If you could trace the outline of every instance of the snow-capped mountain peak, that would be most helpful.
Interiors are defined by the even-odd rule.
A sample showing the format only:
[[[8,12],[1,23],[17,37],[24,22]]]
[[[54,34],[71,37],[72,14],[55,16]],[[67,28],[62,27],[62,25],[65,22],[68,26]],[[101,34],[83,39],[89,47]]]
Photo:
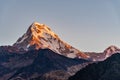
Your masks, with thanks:
[[[58,38],[56,34],[52,31],[51,30],[47,25],[43,24],[39,24],[38,22],[34,22],[31,27],[30,27],[33,35],[37,37],[39,36],[44,37],[45,34],[43,33],[50,34],[52,37],[57,38]]]
[[[68,57],[72,58],[79,57],[84,58],[88,58],[90,57],[80,51],[76,49],[68,44],[64,42],[50,29],[47,25],[38,23],[39,22],[36,22],[32,23],[30,27],[29,27],[27,31],[22,37],[18,39],[16,43],[12,45],[18,47],[20,49],[28,50],[35,49],[43,49],[47,48],[50,49],[55,52]]]
[[[113,54],[115,53],[119,53],[120,52],[120,48],[117,47],[113,45],[110,46],[106,49],[104,50],[105,58],[107,58]]]

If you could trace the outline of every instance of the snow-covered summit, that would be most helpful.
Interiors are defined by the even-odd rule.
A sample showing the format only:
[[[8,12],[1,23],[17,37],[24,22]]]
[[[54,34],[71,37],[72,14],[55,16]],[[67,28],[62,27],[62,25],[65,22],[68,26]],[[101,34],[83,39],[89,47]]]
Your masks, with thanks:
[[[29,50],[34,49],[32,50],[37,49],[43,49],[48,48],[54,51],[55,52],[68,57],[73,58],[77,57],[82,58],[88,58],[90,57],[80,51],[76,49],[68,44],[64,42],[50,29],[47,25],[38,23],[39,22],[35,22],[31,24],[27,31],[23,36],[19,38],[15,44],[13,44],[13,46],[18,47],[20,49]]]
[[[117,47],[113,45],[110,46],[106,49],[104,50],[105,58],[107,58],[113,54],[116,53],[120,53],[120,48]]]

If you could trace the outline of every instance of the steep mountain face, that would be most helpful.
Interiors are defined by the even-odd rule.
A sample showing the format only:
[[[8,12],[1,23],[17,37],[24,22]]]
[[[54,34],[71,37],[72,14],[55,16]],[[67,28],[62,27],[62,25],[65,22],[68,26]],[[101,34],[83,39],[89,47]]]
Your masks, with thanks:
[[[18,80],[16,79],[25,80],[56,80],[57,77],[57,80],[65,80],[71,75],[72,75],[80,69],[88,64],[89,63],[85,63],[89,61],[87,61],[82,59],[74,59],[68,58],[64,56],[57,54],[52,51],[48,49],[43,49],[45,50],[41,50],[35,51],[34,55],[35,54],[38,56],[36,57],[35,57],[34,61],[29,65],[18,68],[17,69],[11,77],[9,77],[9,80]],[[56,75],[52,75],[50,74],[55,74],[56,72]],[[72,69],[73,71],[70,70]],[[27,54],[29,54],[28,52]],[[18,64],[20,64],[19,62]]]
[[[120,54],[119,53],[117,54],[118,53],[114,54],[110,57],[108,58],[104,61],[96,63],[91,64],[84,68],[78,72],[73,76],[68,79],[71,80],[120,80]]]
[[[78,50],[68,44],[64,42],[52,31],[51,30],[48,26],[44,24],[40,24],[36,22],[34,22],[29,28],[25,34],[20,38],[19,38],[15,44],[12,45],[16,47],[18,47],[16,48],[27,50],[25,51],[32,50],[44,49],[46,48],[50,49],[55,52],[68,57],[73,58],[77,57],[80,58],[87,58],[85,59],[89,58],[89,56]]]

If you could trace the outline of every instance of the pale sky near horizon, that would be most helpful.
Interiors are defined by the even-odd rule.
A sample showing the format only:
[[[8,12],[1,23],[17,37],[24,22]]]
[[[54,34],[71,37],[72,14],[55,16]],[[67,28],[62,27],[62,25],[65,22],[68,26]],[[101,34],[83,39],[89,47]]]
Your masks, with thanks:
[[[97,52],[102,51],[106,48],[111,45],[115,45],[119,47],[120,47],[120,0],[0,0],[0,45],[11,45],[16,42],[17,39],[23,35],[31,24],[35,21],[46,24],[47,25],[64,41],[68,43],[78,49],[82,51],[92,51]]]

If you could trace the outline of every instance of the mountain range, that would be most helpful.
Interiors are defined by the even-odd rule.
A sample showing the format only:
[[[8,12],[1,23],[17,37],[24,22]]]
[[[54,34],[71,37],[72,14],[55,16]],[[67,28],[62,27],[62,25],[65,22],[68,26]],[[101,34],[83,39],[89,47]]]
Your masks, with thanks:
[[[18,79],[27,80],[31,79],[35,79],[39,78],[41,80],[45,80],[49,78],[54,79],[54,80],[58,77],[54,75],[51,75],[58,72],[60,72],[57,74],[55,75],[60,75],[58,74],[61,73],[63,73],[65,74],[60,76],[61,78],[62,76],[62,80],[67,78],[68,75],[69,77],[70,76],[76,72],[73,71],[78,71],[80,68],[80,64],[87,62],[88,62],[88,61],[81,59],[75,59],[67,58],[63,56],[59,55],[48,49],[44,49],[42,50],[43,49],[36,51],[37,56],[32,63],[33,64],[27,65],[29,66],[22,67],[15,72],[9,79],[9,80]],[[25,53],[28,54],[30,53]],[[70,67],[71,69],[69,69]],[[72,69],[72,71],[70,70]],[[65,77],[64,75],[65,75],[66,75]]]
[[[77,49],[60,39],[58,35],[53,32],[47,25],[38,23],[39,22],[35,22],[31,24],[26,32],[27,33],[24,33],[22,37],[21,37],[11,46],[0,46],[0,80],[66,80],[69,78],[70,80],[82,80],[81,75],[82,74],[86,75],[89,77],[88,75],[90,75],[91,80],[99,80],[97,79],[91,78],[92,72],[89,74],[90,71],[88,70],[92,70],[91,68],[91,64],[92,66],[96,72],[99,70],[99,66],[101,66],[103,71],[107,69],[106,66],[104,70],[104,67],[102,67],[110,62],[109,66],[116,61],[116,57],[111,59],[111,57],[115,57],[113,56],[117,55],[119,56],[120,55],[115,53],[120,53],[120,49],[114,45],[110,46],[104,50],[105,51],[99,53],[91,52],[84,52]],[[101,80],[103,79],[109,80],[109,79],[97,77]],[[88,78],[83,78],[83,80],[88,80]],[[76,75],[80,77],[77,79],[76,76]],[[83,72],[87,70],[89,72]],[[97,65],[97,64],[101,64],[102,65]],[[95,75],[96,77],[99,75]],[[100,75],[101,77],[101,72]],[[69,77],[72,76],[74,77]]]
[[[91,57],[93,61],[103,61],[115,53],[120,53],[120,48],[117,47],[113,45],[110,46],[104,50],[104,51],[99,53],[93,52],[83,52],[85,53]]]
[[[108,58],[104,61],[103,62],[99,62],[91,64],[79,71],[73,76],[68,79],[71,80],[120,80],[120,54],[118,53],[115,54]]]

